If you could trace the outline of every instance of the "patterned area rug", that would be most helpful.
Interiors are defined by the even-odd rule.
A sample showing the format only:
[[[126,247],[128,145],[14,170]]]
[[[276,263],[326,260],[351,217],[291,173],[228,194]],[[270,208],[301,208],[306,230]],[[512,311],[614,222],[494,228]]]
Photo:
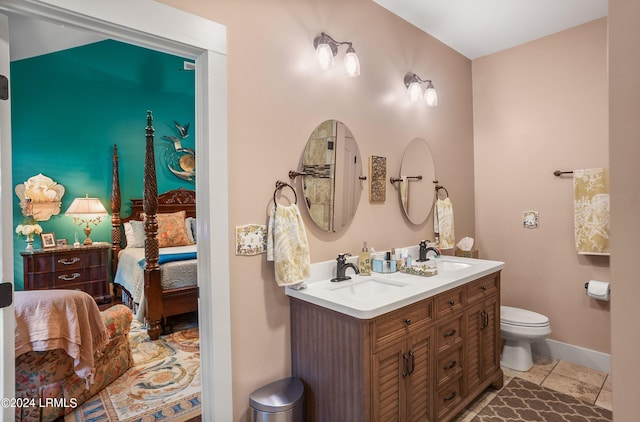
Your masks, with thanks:
[[[173,326],[173,333],[162,337],[156,341],[151,341],[140,323],[133,320],[129,339],[133,350],[134,366],[106,388],[65,417],[65,422],[122,422],[185,421],[201,414],[201,392],[199,337],[197,324],[190,324],[181,322],[181,326]]]
[[[471,422],[478,422],[489,421],[493,422],[508,421],[563,422],[603,422],[612,421],[612,412],[572,397],[546,388],[516,377],[511,380],[497,395]]]

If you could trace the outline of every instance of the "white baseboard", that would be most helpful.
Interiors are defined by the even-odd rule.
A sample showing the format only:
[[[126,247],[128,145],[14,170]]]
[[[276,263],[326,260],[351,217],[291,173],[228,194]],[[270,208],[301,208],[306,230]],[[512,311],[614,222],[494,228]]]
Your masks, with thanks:
[[[532,344],[532,353],[547,356],[566,361],[607,373],[611,373],[611,356],[608,354],[565,343],[553,340],[548,339],[538,342]]]

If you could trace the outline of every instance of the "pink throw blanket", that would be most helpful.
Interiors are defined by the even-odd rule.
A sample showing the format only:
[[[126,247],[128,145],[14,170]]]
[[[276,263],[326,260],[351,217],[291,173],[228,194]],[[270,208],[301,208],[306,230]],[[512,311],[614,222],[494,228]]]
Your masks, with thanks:
[[[94,363],[94,354],[101,351],[108,342],[108,334],[97,305],[91,296],[81,291],[71,290],[36,290],[32,291],[16,291],[14,297],[16,322],[15,331],[15,356],[31,351],[44,351],[58,349],[62,349],[74,359],[74,371],[81,378],[87,380],[87,388],[93,381],[95,372]]]

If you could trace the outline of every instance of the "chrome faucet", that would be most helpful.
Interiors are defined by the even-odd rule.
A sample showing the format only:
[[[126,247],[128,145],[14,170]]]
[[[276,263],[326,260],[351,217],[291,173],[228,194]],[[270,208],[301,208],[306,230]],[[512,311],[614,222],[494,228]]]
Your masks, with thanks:
[[[359,274],[359,269],[355,264],[346,262],[346,257],[352,255],[349,253],[340,253],[337,258],[336,277],[331,279],[331,282],[338,282],[348,280],[352,278],[345,275],[347,268],[351,268],[354,270],[355,274]]]
[[[418,262],[424,262],[429,260],[429,258],[427,258],[427,254],[430,250],[431,251],[435,252],[436,256],[441,256],[440,251],[436,248],[427,246],[427,240],[421,240],[419,246],[419,257]]]

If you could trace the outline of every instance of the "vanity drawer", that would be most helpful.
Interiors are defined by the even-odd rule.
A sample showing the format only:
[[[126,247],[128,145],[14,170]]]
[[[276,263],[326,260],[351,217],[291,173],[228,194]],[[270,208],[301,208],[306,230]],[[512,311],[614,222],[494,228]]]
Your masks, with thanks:
[[[464,287],[457,287],[441,294],[437,295],[435,300],[436,314],[438,319],[444,318],[464,309]]]
[[[463,379],[461,375],[451,382],[443,386],[438,388],[436,402],[436,411],[437,416],[436,420],[440,420],[444,419],[445,415],[453,409],[463,398]]]
[[[499,277],[499,273],[495,273],[471,282],[467,284],[466,289],[467,289],[466,293],[467,303],[470,304],[483,299],[488,296],[498,293],[500,288]]]
[[[456,378],[461,375],[463,368],[463,351],[462,347],[458,347],[458,348],[442,356],[437,359],[436,367],[437,385],[440,386],[447,383],[451,380]]]
[[[378,349],[401,338],[407,334],[411,334],[433,321],[433,299],[427,299],[406,307],[399,310],[390,312],[379,317],[374,320],[372,326],[372,340],[374,348]]]
[[[436,337],[437,353],[440,354],[452,349],[462,344],[463,340],[462,334],[463,322],[463,315],[448,320],[438,325]]]

